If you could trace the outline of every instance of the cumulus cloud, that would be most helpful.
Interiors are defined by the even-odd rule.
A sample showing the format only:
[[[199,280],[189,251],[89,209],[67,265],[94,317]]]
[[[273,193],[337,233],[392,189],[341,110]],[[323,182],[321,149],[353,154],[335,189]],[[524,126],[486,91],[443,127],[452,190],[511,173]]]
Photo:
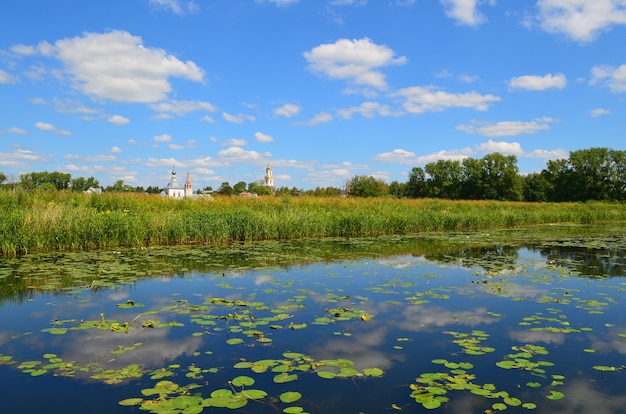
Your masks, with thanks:
[[[377,102],[365,102],[360,105],[347,108],[343,109],[337,111],[337,116],[344,119],[350,119],[353,115],[357,113],[366,118],[373,118],[377,115],[382,116],[399,116],[403,113],[396,111],[392,110],[388,105],[384,105]]]
[[[117,146],[113,146],[110,151],[110,152],[115,153],[122,153],[122,150]]]
[[[538,90],[544,90],[552,88],[563,89],[567,83],[565,75],[559,73],[554,75],[548,74],[544,76],[532,75],[528,75],[512,78],[508,83],[511,89]]]
[[[262,162],[266,157],[255,151],[246,151],[240,147],[234,146],[221,151],[218,154],[221,159],[230,162]]]
[[[152,104],[150,106],[154,111],[165,114],[170,114],[178,116],[183,116],[189,113],[197,111],[202,111],[213,112],[217,110],[215,106],[207,102],[191,100],[190,101],[186,101],[170,100],[172,101]]]
[[[485,16],[477,10],[478,0],[440,0],[440,1],[444,8],[446,16],[447,16],[455,20],[460,24],[475,26],[479,25],[487,21]]]
[[[293,104],[286,104],[281,107],[274,109],[274,114],[277,116],[288,117],[286,118],[292,117],[298,115],[301,109],[301,107],[297,105]]]
[[[457,126],[457,129],[470,134],[476,134],[489,137],[514,136],[521,134],[530,134],[538,132],[542,130],[546,130],[550,128],[549,124],[556,121],[548,116],[530,121],[511,121],[489,122],[480,122],[474,121],[468,125],[461,125]]]
[[[0,130],[0,135],[3,134],[9,134],[24,135],[28,135],[28,132],[25,130],[21,128],[15,127],[11,127],[6,130]]]
[[[242,139],[229,139],[225,141],[224,140],[223,146],[233,146],[240,147],[245,146],[248,144],[246,140]]]
[[[223,111],[222,115],[223,119],[224,119],[229,122],[239,124],[245,123],[243,122],[247,121],[253,122],[257,119],[255,117],[251,115],[243,114],[233,115]]]
[[[265,143],[266,143],[274,141],[274,139],[272,136],[265,134],[261,132],[256,132],[255,134],[255,138],[258,142]]]
[[[184,62],[160,49],[143,46],[142,38],[123,31],[113,31],[105,33],[86,33],[81,36],[59,40],[53,45],[41,42],[37,47],[17,45],[12,48],[23,54],[41,54],[54,56],[63,63],[63,72],[69,76],[73,88],[96,99],[106,99],[118,102],[149,103],[164,100],[172,90],[169,77],[180,77],[196,82],[203,82],[204,72],[192,61]]]
[[[497,141],[489,140],[475,146],[474,148],[466,148],[440,151],[425,155],[419,156],[414,152],[403,149],[395,149],[389,152],[384,152],[376,155],[373,160],[379,162],[408,165],[426,164],[440,160],[456,160],[461,161],[466,158],[473,156],[478,156],[496,152],[508,155],[515,155],[519,157],[545,159],[559,159],[568,157],[568,152],[563,149],[550,150],[536,149],[529,152],[523,150],[520,143],[516,142]]]
[[[592,78],[589,84],[603,83],[607,85],[610,91],[615,93],[626,92],[626,64],[616,67],[606,65],[602,65],[592,68]]]
[[[130,120],[120,115],[113,115],[106,120],[109,122],[118,125],[125,125],[131,122],[130,121]]]
[[[163,135],[154,136],[153,138],[155,142],[171,142],[172,140],[172,136],[168,134],[161,134]]]
[[[602,108],[595,108],[591,110],[590,113],[592,117],[599,117],[605,115],[610,115],[612,112],[610,110]]]
[[[312,118],[306,121],[295,123],[298,125],[306,125],[311,126],[315,125],[329,122],[333,120],[333,116],[329,113],[325,112],[322,112],[317,114]]]
[[[172,0],[149,0],[151,5],[156,8],[166,10],[180,15],[197,11],[199,7],[194,1]]]
[[[41,122],[37,122],[36,124],[35,122],[35,127],[40,130],[53,132],[58,134],[60,135],[67,136],[71,135],[71,132],[67,130],[59,129],[53,125],[49,123]]]
[[[27,166],[31,166],[33,162],[43,162],[48,160],[52,156],[48,154],[37,154],[30,150],[17,149],[19,150],[12,152],[3,152],[0,158],[0,166],[10,168],[26,168]]]
[[[395,52],[391,49],[384,45],[377,45],[367,38],[353,40],[347,39],[341,39],[331,44],[322,44],[303,54],[308,63],[308,67],[312,72],[325,75],[332,79],[350,80],[358,85],[370,86],[379,89],[386,89],[387,85],[384,74],[378,70],[382,67],[392,65],[400,65],[406,63],[407,57],[395,57]]]
[[[16,78],[8,73],[0,69],[0,84],[5,84],[14,83],[16,82]]]
[[[404,98],[403,107],[407,112],[420,114],[428,112],[435,112],[450,108],[458,107],[463,108],[472,108],[479,111],[486,111],[492,102],[499,102],[502,98],[490,94],[486,95],[482,95],[474,91],[466,93],[450,93],[439,90],[433,86],[417,86],[400,89],[393,96]]]
[[[283,6],[291,4],[294,4],[299,2],[299,0],[255,0],[255,2],[260,4],[265,3],[275,4],[275,5],[279,6]]]
[[[600,32],[607,30],[616,25],[626,25],[626,3],[622,0],[570,0],[566,1],[560,0],[539,0],[537,4],[539,11],[537,18],[542,29],[548,32],[563,34],[575,41],[586,42],[594,40]]]

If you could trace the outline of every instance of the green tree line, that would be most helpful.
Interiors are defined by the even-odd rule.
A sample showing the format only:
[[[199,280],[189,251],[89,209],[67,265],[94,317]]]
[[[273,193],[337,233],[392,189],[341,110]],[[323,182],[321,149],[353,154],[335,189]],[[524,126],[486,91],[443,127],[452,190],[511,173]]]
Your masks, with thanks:
[[[626,151],[603,148],[591,148],[582,150],[571,151],[567,159],[550,160],[542,171],[524,175],[519,173],[516,156],[497,153],[488,154],[479,159],[469,158],[462,160],[439,160],[411,170],[407,181],[403,183],[395,181],[389,184],[370,176],[355,176],[347,183],[349,195],[364,197],[392,196],[400,198],[435,198],[448,199],[550,202],[583,201],[593,200],[604,201],[626,201]]]

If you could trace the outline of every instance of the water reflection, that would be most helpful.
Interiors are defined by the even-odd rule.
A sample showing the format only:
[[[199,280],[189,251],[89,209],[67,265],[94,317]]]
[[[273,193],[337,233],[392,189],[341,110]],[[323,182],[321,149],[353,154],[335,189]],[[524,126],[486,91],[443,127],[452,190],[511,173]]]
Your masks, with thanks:
[[[517,241],[507,232],[501,236],[481,234],[469,239],[467,234],[372,239],[238,245],[217,252],[206,248],[153,249],[27,257],[0,263],[0,382],[13,386],[6,410],[18,412],[35,411],[33,397],[50,387],[65,398],[63,403],[50,403],[47,412],[84,412],[85,398],[102,403],[94,412],[137,412],[138,406],[122,407],[117,403],[124,398],[150,399],[145,391],[164,378],[182,386],[198,384],[197,392],[205,398],[217,389],[229,389],[229,381],[240,375],[251,376],[270,396],[266,403],[247,406],[241,412],[276,413],[288,407],[277,398],[284,391],[297,391],[305,395],[301,404],[307,412],[387,412],[394,404],[410,412],[422,410],[422,404],[411,397],[412,390],[429,387],[449,399],[440,412],[484,412],[506,402],[504,394],[536,405],[536,412],[621,413],[625,403],[622,363],[626,348],[626,282],[623,277],[624,237],[608,235]],[[456,377],[460,383],[416,384],[416,378],[429,373]],[[287,384],[275,380],[281,372],[297,376]],[[78,401],[67,397],[68,383],[82,397]],[[510,399],[507,412],[527,412]],[[502,395],[484,398],[489,383]],[[565,394],[563,399],[552,401],[545,397],[554,391]],[[369,376],[364,373],[373,367],[384,371],[383,376]],[[331,371],[340,378],[320,378],[319,370]],[[514,360],[521,366],[504,368],[496,364]],[[604,374],[593,367],[602,365],[616,368]],[[463,387],[463,381],[472,381],[475,393]],[[538,369],[529,364],[539,360],[545,364]],[[250,362],[252,367],[236,367],[238,362]],[[230,412],[208,407],[205,412]],[[90,388],[98,384],[116,388]],[[51,377],[60,380],[53,387]]]

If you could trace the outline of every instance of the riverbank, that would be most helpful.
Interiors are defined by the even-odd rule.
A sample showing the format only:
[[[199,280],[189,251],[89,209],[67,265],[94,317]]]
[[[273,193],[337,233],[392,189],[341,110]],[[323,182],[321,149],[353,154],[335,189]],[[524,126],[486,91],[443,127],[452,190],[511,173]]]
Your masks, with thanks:
[[[430,231],[454,231],[514,227],[561,223],[589,224],[612,221],[626,221],[626,205],[615,203],[532,203],[485,201],[456,201],[432,199],[281,197],[218,197],[211,199],[197,199],[175,200],[152,195],[114,194],[89,195],[66,192],[47,193],[17,192],[0,192],[0,255],[5,256],[35,252],[185,244],[221,244],[236,241],[278,240],[328,237],[351,237],[402,234]]]

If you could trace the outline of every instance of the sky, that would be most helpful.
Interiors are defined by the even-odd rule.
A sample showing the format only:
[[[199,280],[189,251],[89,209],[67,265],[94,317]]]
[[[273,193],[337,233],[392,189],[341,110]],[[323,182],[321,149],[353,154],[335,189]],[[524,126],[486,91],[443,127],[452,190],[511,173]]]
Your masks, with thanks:
[[[389,182],[406,182],[411,169],[442,159],[480,158],[493,152],[517,156],[520,174],[543,170],[548,160],[567,158],[570,151],[598,147],[626,150],[626,0],[106,0],[25,0],[0,2],[0,171],[15,182],[22,173],[49,171],[69,172],[73,178],[94,176],[103,187],[121,180],[132,186],[166,186],[173,168],[183,177],[189,171],[194,188],[261,181],[270,162],[276,187],[300,188],[341,187],[354,176],[365,175]]]

